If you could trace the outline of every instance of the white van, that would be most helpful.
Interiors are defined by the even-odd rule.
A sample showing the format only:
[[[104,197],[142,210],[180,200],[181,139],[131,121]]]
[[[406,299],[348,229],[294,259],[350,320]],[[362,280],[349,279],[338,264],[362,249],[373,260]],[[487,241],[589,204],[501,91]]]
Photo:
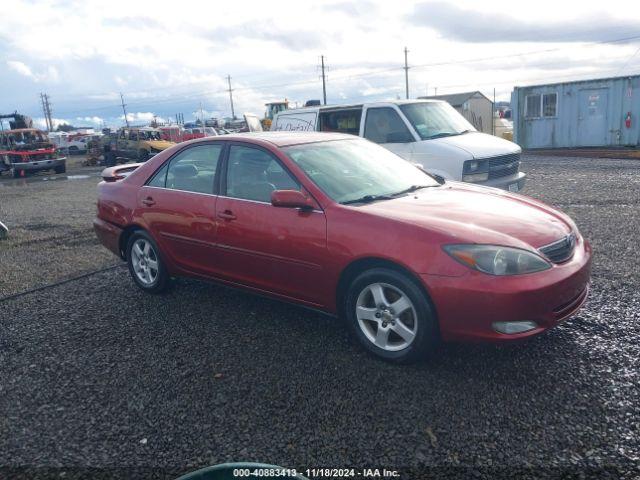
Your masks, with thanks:
[[[514,143],[497,137],[479,132],[448,103],[437,100],[408,100],[341,106],[319,106],[288,110],[278,113],[272,122],[271,131],[320,131],[348,133],[361,136],[381,145],[410,162],[421,165],[426,171],[450,180],[470,182],[482,185],[517,191],[523,188],[526,176],[520,169],[521,148]]]

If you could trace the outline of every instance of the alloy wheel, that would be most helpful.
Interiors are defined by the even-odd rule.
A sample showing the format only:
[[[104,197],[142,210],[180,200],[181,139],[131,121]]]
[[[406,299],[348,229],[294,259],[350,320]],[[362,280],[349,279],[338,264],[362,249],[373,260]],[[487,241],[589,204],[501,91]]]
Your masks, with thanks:
[[[152,286],[158,277],[159,262],[157,254],[149,241],[143,238],[139,238],[134,243],[131,250],[131,262],[136,276],[141,283],[146,286]]]
[[[417,334],[418,324],[416,310],[408,295],[395,286],[385,283],[372,283],[361,290],[356,302],[356,315],[359,326],[367,339],[378,347],[386,351],[397,351],[407,348],[414,340]]]

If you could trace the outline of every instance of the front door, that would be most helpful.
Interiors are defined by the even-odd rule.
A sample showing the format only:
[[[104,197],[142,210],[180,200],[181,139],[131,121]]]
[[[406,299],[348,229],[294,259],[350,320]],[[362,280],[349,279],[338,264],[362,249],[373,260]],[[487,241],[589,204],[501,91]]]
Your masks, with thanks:
[[[590,89],[580,90],[579,97],[578,136],[579,146],[600,146],[609,144],[609,136],[607,119],[608,105],[608,90],[603,87],[598,89]]]
[[[403,119],[395,108],[390,107],[374,107],[365,109],[365,120],[362,135],[369,140],[379,144],[406,160],[410,160],[412,153],[415,139]]]
[[[271,191],[302,188],[274,155],[263,149],[237,143],[230,146],[222,188],[225,193],[219,197],[216,207],[218,219],[217,242],[219,251],[218,264],[222,277],[235,282],[273,292],[320,306],[321,288],[317,288],[322,280],[323,260],[326,256],[326,222],[324,213],[318,208],[308,212],[293,208],[273,207],[270,202]]]
[[[162,253],[170,257],[172,261],[182,269],[199,274],[212,275],[217,272],[215,241],[216,241],[216,202],[215,177],[223,144],[219,142],[214,144],[197,145],[184,150],[165,163],[138,193],[139,212],[158,244]]]

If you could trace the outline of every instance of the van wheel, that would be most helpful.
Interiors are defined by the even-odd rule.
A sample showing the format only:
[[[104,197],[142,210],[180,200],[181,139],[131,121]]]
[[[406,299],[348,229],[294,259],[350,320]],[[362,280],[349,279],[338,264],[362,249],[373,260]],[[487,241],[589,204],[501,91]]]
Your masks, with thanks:
[[[54,170],[56,174],[61,174],[66,172],[66,163],[55,167]]]
[[[367,351],[385,360],[396,363],[410,363],[424,357],[434,349],[439,337],[436,318],[423,290],[408,275],[386,268],[374,268],[360,274],[352,281],[345,298],[344,310],[350,331]]]
[[[148,293],[161,293],[167,290],[170,285],[170,278],[166,268],[162,260],[158,246],[148,233],[142,230],[138,230],[132,234],[127,243],[126,256],[130,273],[137,286]]]
[[[139,152],[138,159],[140,162],[145,162],[148,160],[149,156],[149,152],[143,149],[142,148]]]
[[[20,178],[21,176],[21,170],[15,168],[11,168],[13,169],[11,170],[13,178]]]

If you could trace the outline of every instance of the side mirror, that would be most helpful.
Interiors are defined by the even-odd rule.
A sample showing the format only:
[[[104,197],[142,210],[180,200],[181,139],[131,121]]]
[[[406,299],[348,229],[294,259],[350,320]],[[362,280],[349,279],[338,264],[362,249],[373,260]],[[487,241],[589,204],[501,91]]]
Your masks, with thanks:
[[[309,197],[304,195],[301,191],[295,190],[276,190],[271,193],[271,204],[276,207],[297,208],[308,210],[312,210],[316,207],[315,202]]]

